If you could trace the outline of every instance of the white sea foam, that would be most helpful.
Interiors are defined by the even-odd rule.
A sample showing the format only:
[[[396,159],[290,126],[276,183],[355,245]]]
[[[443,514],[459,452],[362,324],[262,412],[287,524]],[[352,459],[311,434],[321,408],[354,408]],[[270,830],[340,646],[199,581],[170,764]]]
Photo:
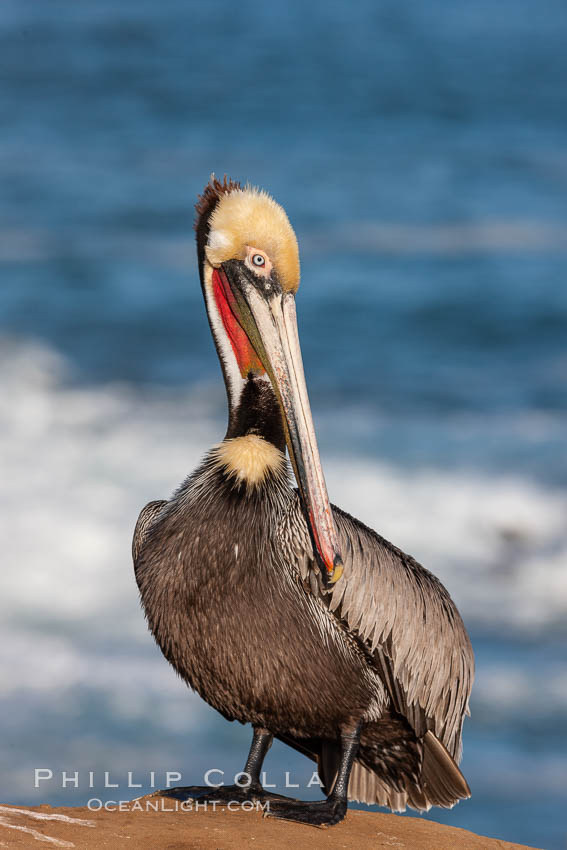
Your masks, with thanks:
[[[560,623],[567,611],[567,537],[565,523],[567,512],[567,494],[546,489],[532,482],[507,476],[438,471],[401,471],[382,464],[349,460],[330,464],[327,477],[330,491],[341,493],[341,505],[418,559],[442,579],[458,603],[467,620],[530,629]]]
[[[119,615],[125,632],[134,640],[142,635],[128,548],[139,508],[151,498],[167,497],[198,461],[205,449],[222,436],[222,423],[213,417],[216,409],[199,390],[162,396],[137,394],[121,386],[73,387],[64,381],[65,365],[52,351],[31,344],[2,350],[0,430],[3,474],[0,484],[0,506],[5,532],[3,545],[2,598],[12,622],[78,622],[88,631]],[[567,494],[525,479],[460,471],[404,470],[370,459],[326,457],[324,463],[332,499],[420,560],[445,581],[469,620],[506,622],[525,629],[560,622],[567,612]]]

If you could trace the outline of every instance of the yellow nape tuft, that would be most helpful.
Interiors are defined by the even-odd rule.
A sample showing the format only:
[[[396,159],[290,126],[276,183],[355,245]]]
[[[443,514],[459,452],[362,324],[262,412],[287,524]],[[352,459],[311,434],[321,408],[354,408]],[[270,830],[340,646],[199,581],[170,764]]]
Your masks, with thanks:
[[[247,246],[259,249],[266,253],[274,265],[283,288],[294,292],[298,289],[300,275],[299,254],[297,240],[288,218],[283,208],[265,192],[249,186],[245,188],[233,190],[221,197],[213,212],[210,221],[210,230],[206,252],[207,259],[213,266],[217,266],[231,259],[245,259]]]
[[[272,444],[258,435],[249,435],[225,440],[215,450],[216,459],[219,465],[238,483],[245,483],[250,487],[260,486],[270,472],[277,474],[281,473],[285,467],[285,458],[283,453]]]

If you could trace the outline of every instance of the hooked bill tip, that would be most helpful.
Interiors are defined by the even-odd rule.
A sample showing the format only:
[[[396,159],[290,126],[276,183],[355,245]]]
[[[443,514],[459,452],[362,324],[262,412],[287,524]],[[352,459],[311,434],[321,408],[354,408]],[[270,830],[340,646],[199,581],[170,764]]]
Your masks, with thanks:
[[[344,571],[343,564],[339,561],[334,564],[333,571],[329,574],[329,583],[332,584],[336,583],[341,577],[343,574],[343,569]]]

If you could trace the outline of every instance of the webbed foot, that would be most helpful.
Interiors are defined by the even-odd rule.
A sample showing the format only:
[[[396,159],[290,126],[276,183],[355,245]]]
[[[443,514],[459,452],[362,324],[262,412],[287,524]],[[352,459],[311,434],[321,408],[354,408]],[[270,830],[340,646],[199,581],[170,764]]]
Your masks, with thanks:
[[[332,796],[323,801],[299,801],[295,800],[273,801],[270,805],[269,811],[265,811],[265,816],[280,819],[292,821],[322,828],[332,826],[340,822],[345,818],[348,806],[347,801],[335,799]]]
[[[254,801],[269,802],[273,801],[284,802],[289,800],[285,797],[267,792],[259,783],[243,787],[236,785],[226,785],[214,787],[206,786],[181,786],[155,792],[152,796],[163,796],[183,801],[194,800],[198,802],[217,802],[221,803]]]

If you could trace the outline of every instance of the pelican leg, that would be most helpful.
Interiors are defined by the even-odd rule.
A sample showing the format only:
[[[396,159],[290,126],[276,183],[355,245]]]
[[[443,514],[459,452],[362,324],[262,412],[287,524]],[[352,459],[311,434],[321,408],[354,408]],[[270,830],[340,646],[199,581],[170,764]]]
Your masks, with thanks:
[[[224,785],[215,787],[205,786],[191,786],[177,787],[158,792],[158,796],[165,796],[185,801],[192,799],[202,802],[241,802],[251,800],[283,800],[287,798],[265,792],[260,781],[260,773],[266,755],[272,743],[273,736],[268,730],[258,727],[254,727],[253,738],[246,764],[241,775],[242,783],[233,785]]]
[[[362,723],[358,723],[354,730],[350,729],[341,730],[341,759],[336,779],[332,790],[325,801],[317,801],[275,800],[270,802],[269,810],[265,812],[265,816],[280,819],[293,821],[317,827],[327,827],[337,824],[345,818],[348,806],[348,786],[353,763],[358,751],[359,746]]]

